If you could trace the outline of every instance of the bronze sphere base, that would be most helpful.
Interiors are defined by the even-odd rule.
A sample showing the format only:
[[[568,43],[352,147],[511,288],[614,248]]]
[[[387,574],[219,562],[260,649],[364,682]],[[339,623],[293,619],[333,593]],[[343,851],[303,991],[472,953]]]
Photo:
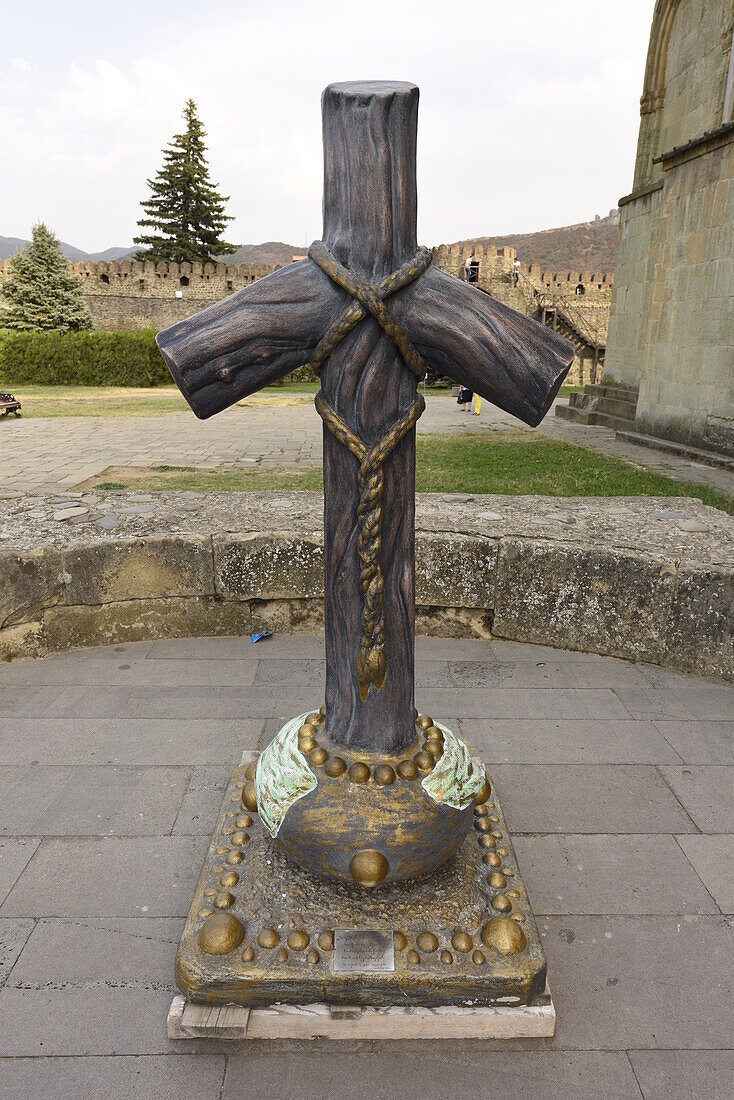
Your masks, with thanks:
[[[284,727],[273,742],[275,763],[264,754],[254,782],[255,790],[244,790],[245,806],[261,809],[282,852],[313,873],[367,889],[426,876],[452,857],[472,827],[473,809],[490,795],[481,763],[470,759],[466,746],[446,727],[435,725],[430,717],[416,717],[416,742],[397,757],[350,751],[332,741],[325,735],[322,711],[294,721],[296,728]],[[303,791],[296,798],[290,785],[274,782],[271,774],[276,766],[290,775],[295,766],[303,769]]]

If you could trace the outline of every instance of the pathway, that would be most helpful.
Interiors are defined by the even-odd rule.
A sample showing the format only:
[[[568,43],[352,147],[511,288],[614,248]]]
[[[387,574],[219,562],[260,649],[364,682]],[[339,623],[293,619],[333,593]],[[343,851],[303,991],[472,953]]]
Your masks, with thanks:
[[[277,408],[257,405],[237,407],[206,421],[197,421],[192,414],[169,414],[154,418],[70,418],[0,421],[2,487],[19,490],[67,490],[110,466],[138,465],[253,466],[272,467],[321,464],[322,426],[310,401],[303,404]],[[555,417],[552,409],[538,430],[553,438],[581,444],[605,454],[619,456],[646,469],[682,480],[701,482],[734,495],[734,474],[619,441],[609,429],[574,425]],[[418,432],[436,433],[509,431],[526,428],[518,420],[483,402],[480,417],[461,412],[451,397],[429,397],[426,412],[418,423]]]
[[[228,772],[246,747],[263,747],[284,716],[317,706],[323,692],[323,638],[285,635],[253,646],[249,638],[190,639],[140,643],[0,666],[0,1096],[11,1098],[204,1100],[352,1097],[356,1100],[401,1096],[405,1100],[496,1095],[510,1100],[684,1100],[729,1100],[734,1093],[731,1008],[734,1003],[734,903],[734,690],[644,665],[515,643],[417,639],[417,705],[458,729],[487,761],[502,802],[544,940],[559,1023],[555,1039],[511,1042],[312,1043],[174,1044],[166,1038],[165,1017],[172,997],[174,952]]]

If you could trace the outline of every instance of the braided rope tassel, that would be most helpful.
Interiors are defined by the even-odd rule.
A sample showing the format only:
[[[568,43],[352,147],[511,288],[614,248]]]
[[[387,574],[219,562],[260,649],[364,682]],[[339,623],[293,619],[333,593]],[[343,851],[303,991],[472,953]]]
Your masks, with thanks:
[[[360,587],[363,599],[362,622],[363,635],[355,662],[358,689],[362,702],[366,699],[371,683],[379,691],[385,681],[386,668],[383,598],[384,580],[379,560],[381,544],[382,501],[384,486],[383,466],[386,459],[415,424],[425,408],[424,398],[419,394],[404,415],[392,425],[375,446],[369,449],[363,440],[353,432],[327,401],[322,391],[315,396],[315,407],[329,430],[359,461],[358,484],[360,495],[357,514],[359,528],[358,551],[360,566]]]
[[[327,428],[359,461],[358,485],[360,496],[357,512],[359,530],[358,549],[362,600],[362,638],[355,662],[358,690],[363,703],[372,684],[379,691],[384,684],[387,668],[383,599],[384,579],[379,560],[382,524],[382,500],[384,488],[383,463],[418,420],[425,408],[424,398],[418,395],[409,408],[388,430],[377,444],[370,449],[329,404],[321,390],[315,397],[315,405]],[[384,299],[420,277],[431,264],[431,252],[423,247],[408,261],[375,285],[362,280],[337,261],[322,241],[316,241],[309,248],[309,256],[326,275],[351,295],[353,300],[320,340],[309,364],[316,374],[351,330],[368,315],[373,315],[385,334],[396,346],[403,360],[420,381],[425,375],[425,366],[419,353],[385,304]]]

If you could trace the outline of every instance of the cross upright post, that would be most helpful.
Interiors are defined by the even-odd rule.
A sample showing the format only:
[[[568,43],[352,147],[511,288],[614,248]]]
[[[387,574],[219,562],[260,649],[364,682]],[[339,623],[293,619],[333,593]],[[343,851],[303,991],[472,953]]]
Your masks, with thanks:
[[[368,886],[408,878],[439,865],[454,851],[469,829],[472,803],[488,794],[483,769],[447,727],[417,722],[414,707],[414,586],[415,424],[425,405],[416,387],[429,364],[532,425],[543,419],[573,360],[573,347],[559,335],[430,266],[430,252],[417,246],[416,152],[418,88],[405,82],[361,82],[329,85],[322,96],[324,155],[323,240],[311,246],[308,259],[279,271],[158,335],[158,343],[173,375],[198,416],[208,417],[307,361],[320,376],[321,389],[315,398],[324,433],[326,710],[284,728],[263,756],[244,796],[288,854],[310,869]]]

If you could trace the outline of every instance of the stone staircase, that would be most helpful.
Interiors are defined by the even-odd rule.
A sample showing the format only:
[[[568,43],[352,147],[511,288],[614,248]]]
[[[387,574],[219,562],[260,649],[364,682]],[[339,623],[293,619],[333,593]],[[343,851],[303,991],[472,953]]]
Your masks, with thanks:
[[[603,426],[620,431],[634,431],[638,390],[634,388],[600,383],[585,386],[584,391],[571,394],[569,404],[555,404],[555,414],[560,417],[579,424]]]

